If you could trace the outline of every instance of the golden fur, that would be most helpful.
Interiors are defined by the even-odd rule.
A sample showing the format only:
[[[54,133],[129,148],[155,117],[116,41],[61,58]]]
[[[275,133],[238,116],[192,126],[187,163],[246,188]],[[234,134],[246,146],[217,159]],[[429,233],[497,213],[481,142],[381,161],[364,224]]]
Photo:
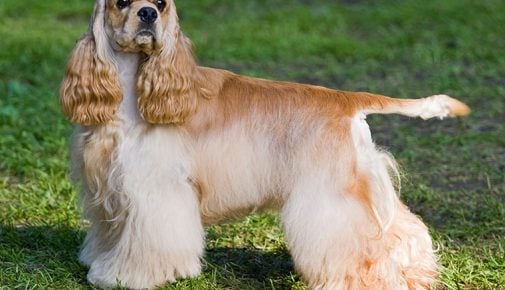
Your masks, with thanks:
[[[90,35],[86,35],[78,43],[69,61],[65,75],[65,79],[61,87],[61,103],[63,111],[72,122],[89,125],[98,124],[102,124],[112,120],[122,98],[122,94],[118,79],[117,74],[109,62],[100,58],[96,52],[94,41]]]
[[[397,99],[369,93],[340,91],[316,86],[259,79],[237,75],[228,71],[197,66],[190,42],[180,30],[174,2],[170,0],[162,11],[156,1],[134,0],[127,8],[121,8],[112,0],[97,0],[89,31],[78,43],[69,60],[60,95],[62,108],[69,120],[79,124],[74,135],[72,159],[75,176],[82,184],[81,198],[86,217],[92,222],[79,259],[90,267],[88,281],[102,287],[113,287],[118,281],[130,288],[150,288],[178,278],[193,277],[200,273],[204,242],[203,225],[237,218],[266,207],[279,209],[288,245],[297,270],[310,287],[317,289],[428,289],[435,283],[438,270],[431,240],[425,225],[401,203],[393,184],[398,173],[392,156],[375,148],[365,118],[366,114],[378,113],[383,114],[395,113],[422,118],[463,116],[471,112],[465,104],[443,94],[420,99]],[[158,19],[152,24],[142,23],[137,14],[146,7],[157,10]]]
[[[167,56],[167,50],[158,51],[150,55],[148,59],[142,66],[137,85],[138,100],[140,113],[147,122],[154,124],[183,123],[196,110],[198,98],[197,79],[196,63],[193,57],[189,41],[181,32],[175,35],[176,42],[175,47],[171,53]]]

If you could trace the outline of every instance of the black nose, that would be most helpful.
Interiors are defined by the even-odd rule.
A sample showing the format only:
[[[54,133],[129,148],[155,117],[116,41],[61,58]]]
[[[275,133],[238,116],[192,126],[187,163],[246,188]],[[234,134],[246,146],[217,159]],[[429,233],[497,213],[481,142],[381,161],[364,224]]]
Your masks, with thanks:
[[[147,24],[151,24],[155,22],[158,16],[157,12],[154,8],[148,7],[144,7],[139,10],[137,14],[142,22]]]

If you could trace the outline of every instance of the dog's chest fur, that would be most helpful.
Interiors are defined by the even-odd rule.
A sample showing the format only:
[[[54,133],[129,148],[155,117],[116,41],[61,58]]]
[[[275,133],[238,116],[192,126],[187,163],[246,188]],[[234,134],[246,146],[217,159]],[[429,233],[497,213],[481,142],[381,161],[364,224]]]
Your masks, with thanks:
[[[84,188],[85,198],[89,198],[100,204],[104,200],[114,201],[104,215],[109,219],[117,218],[119,214],[114,208],[121,207],[117,202],[128,203],[132,201],[130,196],[149,193],[165,187],[163,183],[186,186],[190,177],[191,160],[189,150],[188,139],[181,128],[172,125],[154,126],[144,122],[139,113],[137,105],[136,84],[139,56],[135,54],[117,53],[116,63],[119,73],[119,78],[123,92],[123,98],[116,114],[116,118],[107,124],[98,126],[78,126],[74,134],[74,148],[73,155],[74,173],[80,174],[87,182],[88,188]],[[126,188],[137,192],[124,192]]]

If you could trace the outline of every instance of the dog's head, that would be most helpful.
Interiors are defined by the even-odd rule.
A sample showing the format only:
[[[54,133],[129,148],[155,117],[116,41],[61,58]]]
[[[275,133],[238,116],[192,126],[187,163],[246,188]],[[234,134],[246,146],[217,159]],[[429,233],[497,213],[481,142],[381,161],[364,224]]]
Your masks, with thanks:
[[[106,2],[106,23],[105,28],[107,35],[111,41],[111,45],[117,50],[128,52],[142,52],[150,54],[154,51],[161,49],[175,39],[174,33],[177,27],[177,18],[174,5],[172,1],[158,0],[110,0]]]
[[[174,2],[170,0],[96,0],[89,30],[77,44],[68,63],[66,73],[61,87],[60,98],[63,111],[72,122],[87,125],[94,125],[106,123],[114,119],[115,113],[122,99],[122,90],[120,86],[116,62],[117,52],[138,53],[142,55],[142,63],[138,73],[137,90],[139,110],[143,118],[149,123],[181,123],[195,110],[197,97],[196,86],[196,65],[192,52],[191,43],[180,31]]]

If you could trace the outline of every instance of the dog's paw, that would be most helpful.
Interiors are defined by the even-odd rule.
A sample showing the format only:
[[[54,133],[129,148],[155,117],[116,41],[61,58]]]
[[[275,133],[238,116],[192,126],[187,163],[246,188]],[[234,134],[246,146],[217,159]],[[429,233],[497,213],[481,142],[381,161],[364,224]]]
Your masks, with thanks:
[[[176,279],[180,279],[193,278],[199,275],[200,275],[202,266],[201,265],[201,261],[199,257],[198,257],[191,259],[187,259],[183,262],[179,263],[175,269],[175,277]]]
[[[129,289],[151,289],[169,282],[174,282],[178,279],[191,278],[198,276],[201,271],[201,262],[199,257],[188,258],[175,265],[168,260],[159,257],[150,260],[138,261],[121,261],[121,259],[103,259],[100,257],[92,263],[89,271],[87,277],[88,282],[100,288],[113,288],[118,286],[125,287]]]

